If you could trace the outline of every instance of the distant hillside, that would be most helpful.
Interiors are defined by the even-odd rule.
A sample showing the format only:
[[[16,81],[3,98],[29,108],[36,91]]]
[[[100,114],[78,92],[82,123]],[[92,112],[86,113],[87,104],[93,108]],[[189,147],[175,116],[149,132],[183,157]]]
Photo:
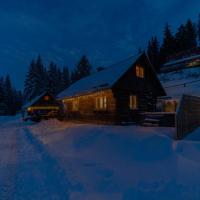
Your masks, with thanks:
[[[195,67],[197,68],[192,68],[184,69],[177,71],[167,73],[163,73],[159,75],[159,78],[163,85],[166,91],[168,96],[176,97],[179,98],[183,93],[185,94],[196,95],[200,96],[200,67]]]

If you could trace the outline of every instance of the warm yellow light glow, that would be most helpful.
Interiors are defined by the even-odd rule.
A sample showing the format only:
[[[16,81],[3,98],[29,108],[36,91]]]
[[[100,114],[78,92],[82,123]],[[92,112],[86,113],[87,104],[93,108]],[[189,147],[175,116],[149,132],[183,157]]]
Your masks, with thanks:
[[[178,102],[174,100],[166,100],[164,106],[165,113],[166,112],[176,112],[177,106],[178,106]]]
[[[133,95],[131,95],[129,99],[129,106],[131,110],[133,110],[137,109],[137,105],[138,107],[137,102],[137,96]]]
[[[32,107],[31,109],[30,107],[26,110],[31,111],[32,111]]]
[[[50,97],[48,96],[44,96],[44,100],[47,101],[51,100],[50,99]]]
[[[80,94],[80,96],[66,98],[62,100],[63,103],[67,102],[72,101],[75,99],[89,98],[94,97],[101,95],[101,96],[104,95],[106,94],[104,93],[113,92],[109,89],[103,89],[105,90],[95,92],[91,92],[87,94]]]
[[[107,97],[105,96],[99,96],[101,97],[96,97],[95,102],[95,109],[98,110],[106,110],[107,108]]]
[[[74,111],[78,111],[79,109],[79,103],[78,99],[76,99],[72,101],[72,110]]]
[[[30,107],[29,106],[28,111],[37,110],[59,110],[59,107],[57,106],[33,106],[35,107]]]
[[[144,68],[140,66],[137,65],[136,68],[136,76],[140,78],[144,78]]]

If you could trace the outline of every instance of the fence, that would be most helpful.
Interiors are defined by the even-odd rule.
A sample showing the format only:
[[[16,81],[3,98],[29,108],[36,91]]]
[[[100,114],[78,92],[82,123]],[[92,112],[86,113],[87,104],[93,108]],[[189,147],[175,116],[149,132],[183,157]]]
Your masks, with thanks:
[[[200,97],[185,95],[184,94],[180,102],[179,106],[177,110],[176,117],[176,139],[181,139],[188,134],[198,127],[200,126]]]

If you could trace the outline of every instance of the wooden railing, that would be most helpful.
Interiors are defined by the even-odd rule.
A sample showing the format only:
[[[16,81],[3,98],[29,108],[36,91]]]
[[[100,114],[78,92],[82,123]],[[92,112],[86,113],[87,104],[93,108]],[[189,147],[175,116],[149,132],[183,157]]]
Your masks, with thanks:
[[[181,139],[194,130],[198,127],[200,126],[200,97],[185,95],[183,95],[176,113],[176,138],[174,139]]]

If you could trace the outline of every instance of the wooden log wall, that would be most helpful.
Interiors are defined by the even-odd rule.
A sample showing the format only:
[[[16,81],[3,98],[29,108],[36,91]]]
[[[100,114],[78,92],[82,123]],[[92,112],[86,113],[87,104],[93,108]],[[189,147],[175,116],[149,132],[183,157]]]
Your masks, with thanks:
[[[66,110],[67,119],[73,120],[77,120],[89,122],[102,123],[113,123],[115,122],[116,114],[116,101],[114,97],[113,96],[112,90],[103,90],[105,91],[101,91],[81,96],[67,99],[64,100],[64,106]],[[99,97],[106,97],[107,99],[107,108],[104,110],[98,110],[95,108],[96,100]],[[77,111],[73,111],[72,107],[73,101],[78,101],[78,109]]]

